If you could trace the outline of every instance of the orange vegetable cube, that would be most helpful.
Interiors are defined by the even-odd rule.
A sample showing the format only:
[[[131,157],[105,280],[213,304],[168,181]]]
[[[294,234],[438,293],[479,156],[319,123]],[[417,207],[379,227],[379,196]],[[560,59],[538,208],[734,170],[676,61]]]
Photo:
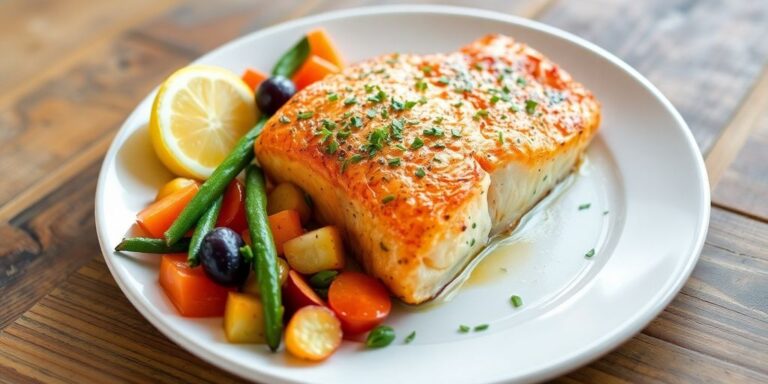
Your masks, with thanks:
[[[268,75],[258,70],[251,68],[245,70],[242,76],[243,81],[253,90],[256,91],[261,83],[269,77]]]
[[[202,267],[190,268],[187,262],[187,254],[172,254],[170,255],[163,255],[160,268],[159,281],[166,294],[182,316],[189,317],[206,317],[223,316],[228,293],[236,289],[221,286],[212,281],[205,273]]]
[[[137,214],[137,224],[150,236],[156,238],[162,238],[165,231],[169,228],[189,202],[190,202],[199,189],[198,183],[192,183],[151,204],[143,210]]]
[[[300,68],[294,75],[293,80],[298,91],[310,85],[315,82],[323,79],[328,75],[339,72],[339,68],[332,63],[316,55],[311,54]]]
[[[339,69],[344,68],[345,64],[339,50],[337,49],[330,36],[324,28],[317,28],[307,33],[307,37],[310,47],[310,53],[319,57],[333,64]]]

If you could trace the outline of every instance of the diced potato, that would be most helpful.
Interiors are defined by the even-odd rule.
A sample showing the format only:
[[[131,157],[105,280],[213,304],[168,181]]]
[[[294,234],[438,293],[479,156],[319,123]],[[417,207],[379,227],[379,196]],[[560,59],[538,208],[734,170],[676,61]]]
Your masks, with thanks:
[[[242,288],[242,292],[258,296],[260,295],[259,285],[254,271],[251,271]],[[279,279],[281,287],[284,285],[287,279],[288,275],[289,267],[286,261],[282,258],[278,257]]]
[[[344,267],[345,262],[343,245],[340,233],[336,227],[332,226],[328,226],[312,231],[288,241],[284,243],[284,253],[290,267],[303,274],[312,274],[326,270],[340,269]]]
[[[341,344],[343,334],[340,322],[332,311],[322,306],[305,306],[295,313],[287,325],[285,333],[285,343],[287,351],[296,357],[312,361],[321,361],[330,356]]]
[[[226,336],[229,342],[236,343],[265,343],[264,328],[264,316],[262,303],[257,297],[247,294],[230,292],[227,300],[224,318],[224,328]]]
[[[296,186],[290,183],[282,183],[278,185],[269,193],[267,203],[267,209],[269,216],[281,211],[288,210],[296,210],[300,215],[302,223],[307,223],[311,217],[312,212],[307,202],[304,192]]]

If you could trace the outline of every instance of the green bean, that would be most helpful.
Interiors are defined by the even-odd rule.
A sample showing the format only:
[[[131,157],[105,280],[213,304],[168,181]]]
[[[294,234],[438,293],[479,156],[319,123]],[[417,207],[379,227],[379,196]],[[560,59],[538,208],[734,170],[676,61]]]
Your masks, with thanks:
[[[381,325],[371,330],[366,339],[365,345],[369,348],[380,348],[385,347],[392,343],[396,336],[393,328],[385,325]]]
[[[289,78],[298,70],[308,57],[310,52],[310,48],[309,41],[305,35],[301,40],[281,57],[274,66],[272,73],[275,76],[283,76]]]
[[[160,254],[167,253],[174,253],[187,252],[190,243],[188,238],[184,238],[169,247],[163,239],[139,237],[133,237],[131,238],[125,238],[115,247],[115,251],[123,251],[149,253],[156,253]]]
[[[197,226],[190,241],[188,256],[188,263],[190,267],[196,267],[199,263],[199,252],[205,235],[214,228],[222,205],[223,196],[220,196],[205,212],[198,222]]]
[[[227,186],[254,158],[253,146],[255,139],[263,128],[268,118],[264,115],[252,130],[240,139],[233,150],[214,171],[208,180],[203,183],[197,193],[184,209],[164,235],[165,240],[168,245],[174,244],[188,232],[217,198],[222,195]]]
[[[264,308],[265,338],[272,351],[276,351],[281,341],[283,308],[281,301],[281,295],[277,254],[272,234],[268,222],[266,206],[267,201],[266,196],[264,176],[260,168],[251,164],[246,170],[245,203],[247,221],[252,243],[252,248],[254,261],[252,265],[258,281],[262,304]]]

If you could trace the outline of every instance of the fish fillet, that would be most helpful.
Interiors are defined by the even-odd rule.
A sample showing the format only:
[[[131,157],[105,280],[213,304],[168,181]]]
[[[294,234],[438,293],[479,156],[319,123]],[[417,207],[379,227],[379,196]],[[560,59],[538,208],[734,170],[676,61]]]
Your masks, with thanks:
[[[348,247],[368,273],[380,279],[392,293],[406,303],[417,304],[433,299],[485,245],[491,236],[511,227],[571,171],[599,126],[601,106],[586,88],[536,50],[503,35],[488,35],[452,53],[427,55],[391,54],[360,62],[299,92],[270,119],[254,145],[258,161],[273,180],[296,183],[313,198],[319,221],[337,226],[344,232]]]

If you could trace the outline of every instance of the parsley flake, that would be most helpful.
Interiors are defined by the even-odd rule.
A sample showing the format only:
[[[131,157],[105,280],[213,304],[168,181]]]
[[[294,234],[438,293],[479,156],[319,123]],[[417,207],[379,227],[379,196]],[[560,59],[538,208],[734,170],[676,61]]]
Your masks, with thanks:
[[[444,133],[442,129],[433,126],[431,128],[423,130],[423,134],[427,136],[442,137],[444,136]]]
[[[451,82],[449,80],[446,76],[442,76],[438,79],[438,83],[439,83],[443,85],[447,85]]]
[[[523,302],[520,296],[516,295],[512,295],[510,299],[511,302],[514,307],[517,308],[523,305]]]
[[[386,196],[381,200],[383,204],[387,204],[395,200],[396,198],[395,196],[390,194]]]
[[[489,327],[489,325],[487,324],[481,324],[476,326],[475,326],[473,330],[476,332],[484,331],[488,329]]]
[[[397,167],[401,165],[401,159],[398,157],[394,157],[396,158],[392,158],[388,159],[388,165],[391,167]]]
[[[418,137],[416,137],[411,144],[410,148],[413,150],[416,150],[422,147],[423,147],[424,143],[422,139]]]
[[[344,104],[345,106],[354,105],[358,103],[358,100],[354,97],[350,97],[344,100]]]
[[[327,95],[327,99],[330,101],[337,101],[339,99],[338,94],[332,92]]]
[[[578,209],[579,211],[589,209],[591,207],[591,203],[586,203],[578,206]]]
[[[525,101],[525,109],[528,114],[531,115],[535,113],[538,103],[535,101],[530,99]]]
[[[585,257],[590,258],[594,256],[595,254],[595,250],[596,249],[592,248],[585,254]]]
[[[290,118],[284,115],[283,115],[279,118],[279,122],[283,124],[287,124],[291,122]]]
[[[426,174],[426,173],[423,167],[418,167],[415,172],[415,175],[419,178],[423,178]]]
[[[416,336],[416,331],[412,331],[404,340],[404,343],[407,344],[411,343],[415,338]]]
[[[306,112],[302,112],[298,113],[297,118],[299,120],[305,120],[311,118],[314,114],[314,112],[310,111],[304,111]]]
[[[469,332],[471,328],[469,326],[465,325],[460,325],[458,329],[458,332],[461,333],[467,333]]]

